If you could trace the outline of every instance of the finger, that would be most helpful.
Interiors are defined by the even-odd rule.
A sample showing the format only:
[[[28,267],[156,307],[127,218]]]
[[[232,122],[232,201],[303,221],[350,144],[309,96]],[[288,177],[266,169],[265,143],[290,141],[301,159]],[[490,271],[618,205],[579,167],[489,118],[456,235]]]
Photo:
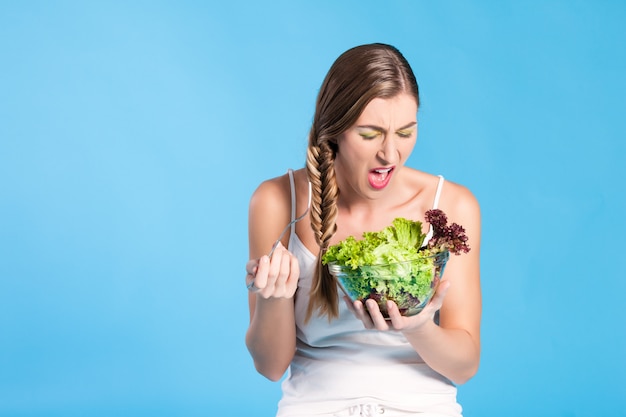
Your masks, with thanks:
[[[255,278],[252,274],[247,274],[246,277],[246,287],[251,293],[255,293],[259,291],[260,290],[255,284]]]
[[[373,329],[374,325],[369,314],[366,310],[364,304],[360,301],[357,300],[352,303],[356,317],[363,322],[365,329]]]
[[[247,289],[252,292],[256,292],[259,290],[255,283],[255,277],[258,267],[258,260],[250,260],[246,265],[246,274],[245,281]]]
[[[269,260],[269,265],[266,288],[274,290],[280,272],[283,259],[283,252],[280,247],[277,247],[272,256]]]
[[[290,297],[294,295],[297,288],[298,281],[300,277],[300,272],[298,259],[294,256],[290,256],[289,274],[286,283],[287,296]]]
[[[288,279],[291,272],[291,265],[293,257],[290,252],[283,248],[281,263],[278,276],[277,277],[277,281],[280,285],[284,285]]]
[[[367,310],[375,328],[379,330],[388,330],[389,326],[382,314],[379,307],[377,302],[372,299],[368,299],[365,304],[366,304]]]
[[[276,244],[276,246],[273,251],[272,254],[272,259],[274,256],[274,254],[278,253],[276,252],[281,252],[286,249],[280,240]]]
[[[341,298],[343,298],[344,302],[348,308],[353,314],[357,315],[356,309],[353,302],[352,301],[348,296],[345,295]]]
[[[248,261],[246,265],[246,273],[251,275],[255,275],[259,264],[259,259],[252,259]]]
[[[386,304],[389,317],[393,328],[399,330],[405,326],[404,321],[405,317],[401,313],[396,303],[390,300],[388,300]]]
[[[432,308],[435,311],[440,309],[443,303],[445,296],[448,291],[451,284],[446,280],[442,280],[438,285],[435,293],[433,297],[429,303],[428,307]]]
[[[439,309],[440,310],[443,304],[444,298],[449,288],[450,284],[448,281],[441,281],[437,286],[435,293],[431,299],[428,303],[418,315],[418,316],[423,317],[433,317]]]
[[[268,256],[262,256],[258,261],[256,272],[254,275],[254,281],[253,279],[254,284],[257,288],[262,290],[267,287],[268,276],[270,264]]]

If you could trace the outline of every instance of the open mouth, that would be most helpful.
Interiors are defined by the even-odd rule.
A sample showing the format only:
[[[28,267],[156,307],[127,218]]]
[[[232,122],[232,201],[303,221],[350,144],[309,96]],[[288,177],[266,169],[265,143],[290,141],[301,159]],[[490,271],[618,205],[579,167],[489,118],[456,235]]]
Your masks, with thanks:
[[[376,189],[381,189],[385,187],[389,182],[394,169],[392,166],[387,168],[378,168],[371,170],[368,176],[368,179],[371,186]]]

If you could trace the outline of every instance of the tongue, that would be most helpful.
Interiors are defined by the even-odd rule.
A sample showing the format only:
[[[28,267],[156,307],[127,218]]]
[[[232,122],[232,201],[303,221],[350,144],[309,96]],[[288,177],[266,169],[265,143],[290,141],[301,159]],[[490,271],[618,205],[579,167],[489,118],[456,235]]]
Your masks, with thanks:
[[[369,181],[371,186],[378,189],[382,188],[386,185],[386,181],[388,177],[389,173],[390,172],[370,172],[369,177]]]

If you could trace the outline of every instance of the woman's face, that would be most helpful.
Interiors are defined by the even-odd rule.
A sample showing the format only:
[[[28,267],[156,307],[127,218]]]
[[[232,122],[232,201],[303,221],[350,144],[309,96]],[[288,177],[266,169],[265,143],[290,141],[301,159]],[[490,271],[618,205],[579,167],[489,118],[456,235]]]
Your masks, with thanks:
[[[415,145],[417,136],[417,102],[411,95],[403,93],[389,99],[374,98],[366,107],[355,124],[340,136],[338,140],[338,149],[335,161],[335,168],[338,184],[343,193],[351,189],[357,194],[370,198],[376,198],[380,192],[392,188],[394,176],[405,163]]]

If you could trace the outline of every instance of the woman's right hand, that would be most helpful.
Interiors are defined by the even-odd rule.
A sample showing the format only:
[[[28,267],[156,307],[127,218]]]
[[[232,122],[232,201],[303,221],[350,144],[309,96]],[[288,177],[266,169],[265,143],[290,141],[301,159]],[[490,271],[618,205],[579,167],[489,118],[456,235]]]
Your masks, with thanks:
[[[274,298],[289,298],[293,297],[297,288],[297,283],[300,275],[298,259],[281,244],[280,242],[272,254],[271,260],[266,254],[258,259],[251,259],[246,266],[246,284],[250,290],[265,299]]]

